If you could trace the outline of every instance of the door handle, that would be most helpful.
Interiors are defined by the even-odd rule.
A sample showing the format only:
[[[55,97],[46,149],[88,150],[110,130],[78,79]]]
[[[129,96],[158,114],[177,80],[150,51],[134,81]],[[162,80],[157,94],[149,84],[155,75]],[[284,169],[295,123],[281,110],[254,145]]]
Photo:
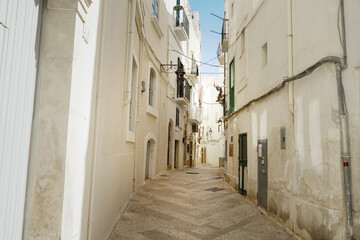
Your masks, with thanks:
[[[265,176],[266,175],[266,171],[262,170],[262,172]]]

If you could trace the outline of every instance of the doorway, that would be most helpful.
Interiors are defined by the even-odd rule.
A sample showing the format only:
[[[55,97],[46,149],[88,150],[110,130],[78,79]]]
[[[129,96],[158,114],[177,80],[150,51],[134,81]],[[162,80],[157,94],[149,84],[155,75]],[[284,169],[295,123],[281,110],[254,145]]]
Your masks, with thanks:
[[[145,175],[145,179],[149,179],[150,161],[150,141],[147,142],[146,159]]]
[[[268,144],[267,139],[263,140],[258,140],[258,192],[258,204],[265,209],[267,209],[267,200],[268,180]]]
[[[206,147],[202,147],[201,150],[201,163],[205,163],[206,165]]]
[[[171,168],[171,164],[172,148],[171,144],[172,142],[172,136],[173,128],[172,123],[170,120],[168,127],[168,141],[167,158],[167,170],[170,170]]]
[[[193,168],[193,143],[191,140],[189,143],[189,154],[190,164],[189,162],[191,168],[192,166]]]
[[[247,190],[246,192],[245,185],[245,169],[247,166],[247,158],[248,160],[247,153],[247,134],[245,133],[239,135],[238,144],[239,142],[238,150],[239,148],[238,155],[238,192],[242,195],[246,196]]]
[[[178,168],[180,166],[179,161],[179,141],[177,140],[175,140],[174,156],[174,168]]]

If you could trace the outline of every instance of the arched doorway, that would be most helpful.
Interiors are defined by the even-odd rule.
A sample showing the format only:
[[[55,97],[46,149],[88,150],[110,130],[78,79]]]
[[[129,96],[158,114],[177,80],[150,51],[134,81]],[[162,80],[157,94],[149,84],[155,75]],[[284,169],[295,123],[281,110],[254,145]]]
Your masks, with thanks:
[[[147,141],[146,151],[146,155],[145,172],[145,179],[148,179],[152,177],[153,176],[154,160],[155,140],[151,139]]]

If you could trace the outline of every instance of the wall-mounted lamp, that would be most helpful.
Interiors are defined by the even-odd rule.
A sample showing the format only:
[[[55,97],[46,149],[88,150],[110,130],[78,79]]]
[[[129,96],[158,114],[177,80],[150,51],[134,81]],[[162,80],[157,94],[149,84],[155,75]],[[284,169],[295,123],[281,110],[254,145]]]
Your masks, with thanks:
[[[212,130],[210,126],[209,134],[212,135]]]
[[[218,123],[218,131],[219,133],[221,128],[222,122],[221,118],[220,117],[217,123]]]

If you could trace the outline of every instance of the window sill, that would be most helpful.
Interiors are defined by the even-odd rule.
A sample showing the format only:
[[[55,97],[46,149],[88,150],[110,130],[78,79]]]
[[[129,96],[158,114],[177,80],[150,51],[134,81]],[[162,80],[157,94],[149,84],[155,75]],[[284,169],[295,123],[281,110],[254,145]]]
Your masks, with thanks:
[[[151,16],[151,21],[160,39],[162,39],[164,36],[161,30],[158,20],[155,16]]]
[[[147,114],[148,114],[156,118],[158,117],[158,113],[157,109],[156,109],[153,107],[149,105],[147,105],[146,110]]]
[[[135,143],[135,133],[130,131],[131,130],[127,130],[126,133],[126,142]]]

